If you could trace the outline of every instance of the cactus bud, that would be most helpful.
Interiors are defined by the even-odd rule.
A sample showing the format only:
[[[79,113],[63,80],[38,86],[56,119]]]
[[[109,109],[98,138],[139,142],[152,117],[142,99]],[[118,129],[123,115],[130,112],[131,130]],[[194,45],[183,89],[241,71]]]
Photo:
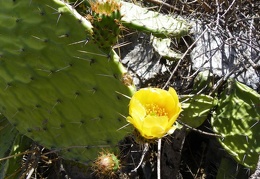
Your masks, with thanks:
[[[94,161],[93,168],[94,171],[99,178],[115,178],[116,174],[120,167],[119,159],[112,153],[108,152],[100,152],[100,154],[98,158]]]

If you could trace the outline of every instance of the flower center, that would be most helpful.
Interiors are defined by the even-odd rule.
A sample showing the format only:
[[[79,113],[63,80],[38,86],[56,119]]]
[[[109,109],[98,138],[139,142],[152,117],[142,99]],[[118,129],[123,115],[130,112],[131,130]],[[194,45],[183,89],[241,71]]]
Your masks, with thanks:
[[[147,115],[156,116],[167,116],[168,114],[165,109],[161,107],[156,104],[146,104],[145,107],[146,107],[146,111]]]

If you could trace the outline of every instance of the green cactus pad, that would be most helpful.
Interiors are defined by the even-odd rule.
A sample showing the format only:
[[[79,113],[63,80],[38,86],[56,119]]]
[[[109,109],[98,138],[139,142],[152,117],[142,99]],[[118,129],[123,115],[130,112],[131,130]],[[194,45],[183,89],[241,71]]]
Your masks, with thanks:
[[[123,15],[122,19],[122,23],[125,27],[146,32],[151,33],[155,36],[160,37],[180,37],[184,36],[188,34],[190,29],[190,25],[183,19],[178,18],[174,18],[170,15],[164,15],[157,12],[151,11],[141,7],[133,4],[134,3],[122,2],[121,13]]]
[[[154,36],[151,36],[151,39],[154,50],[162,57],[172,61],[180,60],[182,56],[182,54],[181,53],[174,50],[170,47],[171,43],[171,39],[169,38],[158,38]]]
[[[234,80],[231,80],[228,82],[228,86],[225,91],[222,92],[216,111],[211,121],[214,131],[219,134],[224,138],[219,140],[222,145],[233,157],[239,163],[247,167],[251,168],[255,168],[257,163],[260,150],[260,122],[259,124],[260,116],[260,96],[257,92],[246,86]]]
[[[180,99],[183,111],[182,112],[179,119],[180,120],[186,124],[194,128],[196,128],[200,126],[207,118],[209,114],[211,109],[212,109],[216,103],[215,99],[210,96],[206,95],[185,95],[180,98]]]
[[[212,87],[213,86],[214,76],[210,71],[207,70],[199,72],[194,80],[193,88],[193,92],[194,94],[199,93],[208,93]]]
[[[99,148],[115,146],[126,134],[128,130],[118,130],[127,123],[121,115],[127,115],[129,100],[120,94],[131,96],[133,88],[122,83],[122,76],[126,71],[120,63],[117,55],[112,51],[108,54],[99,49],[90,39],[92,25],[69,6],[61,1],[41,0],[22,0],[18,1],[8,0],[1,0],[0,6],[0,111],[20,132],[49,149],[62,150],[62,154],[65,158],[87,162],[95,158]]]

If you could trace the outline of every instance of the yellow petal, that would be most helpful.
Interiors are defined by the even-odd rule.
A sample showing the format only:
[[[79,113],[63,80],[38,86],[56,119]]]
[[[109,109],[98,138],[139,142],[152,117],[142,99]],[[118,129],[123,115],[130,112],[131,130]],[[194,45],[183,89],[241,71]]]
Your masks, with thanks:
[[[140,133],[144,138],[149,139],[160,138],[166,133],[163,129],[162,127],[158,126],[154,126],[150,128],[142,128],[142,132],[141,130]]]
[[[145,118],[146,112],[146,111],[144,107],[136,98],[132,98],[130,102],[129,109],[129,113],[131,117],[135,120],[143,120],[144,116]]]
[[[154,103],[155,97],[156,99],[158,95],[157,90],[155,90],[152,88],[144,88],[138,91],[134,94],[134,97],[140,101],[140,103],[145,104],[149,104]]]
[[[151,104],[156,102],[164,104],[165,100],[165,95],[167,95],[167,92],[165,90],[154,88],[144,88],[140,90],[134,94],[134,97],[140,101],[140,103],[145,104]]]
[[[169,120],[167,128],[171,127],[177,119],[181,111],[181,109],[179,109],[178,112],[173,115]]]
[[[170,87],[169,90],[170,91],[168,91],[172,98],[173,103],[170,103],[172,104],[168,106],[172,108],[170,109],[166,108],[171,112],[169,112],[169,116],[171,116],[177,113],[178,113],[180,106],[180,105],[177,93],[176,92],[173,88]]]
[[[145,136],[149,136],[154,138],[158,138],[166,133],[167,133],[168,119],[166,116],[162,116],[158,117],[154,116],[148,116],[144,119],[142,127],[142,132],[144,135]]]
[[[168,117],[164,116],[152,116],[148,115],[150,116],[145,117],[143,121],[143,127],[146,128],[150,128],[154,126],[160,126],[164,128],[166,128],[168,124],[168,119],[169,121]]]
[[[136,120],[133,118],[129,116],[125,119],[130,123],[131,123],[134,127],[140,131],[142,128],[142,124],[140,120]]]
[[[175,90],[171,87],[170,87],[168,92],[170,93],[173,98],[173,100],[177,103],[175,104],[179,103],[178,95],[177,94]]]
[[[155,126],[151,128],[151,133],[154,138],[162,138],[166,133],[166,131],[161,127],[159,126]]]

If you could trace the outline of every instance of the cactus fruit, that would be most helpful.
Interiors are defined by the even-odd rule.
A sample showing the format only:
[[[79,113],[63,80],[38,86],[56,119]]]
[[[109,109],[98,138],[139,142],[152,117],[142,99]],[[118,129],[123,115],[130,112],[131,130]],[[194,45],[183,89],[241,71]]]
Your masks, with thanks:
[[[247,167],[254,169],[257,163],[260,150],[260,121],[260,110],[259,106],[260,102],[260,95],[255,91],[245,85],[234,80],[228,81],[228,86],[222,93],[215,112],[211,120],[212,125],[215,132],[223,136],[223,139],[219,139],[219,141],[222,145],[231,155],[237,162]]]
[[[94,1],[90,1],[91,8],[92,12],[92,15],[88,15],[87,18],[92,24],[93,26],[93,39],[94,41],[100,48],[109,52],[111,49],[111,47],[115,45],[118,39],[121,24],[120,22],[122,17],[120,12],[121,4],[121,3],[116,0],[112,0],[96,1],[92,0]]]
[[[116,175],[115,175],[117,171],[118,171],[120,167],[120,163],[118,158],[112,153],[108,152],[101,152],[98,157],[93,164],[93,170],[99,178],[115,178]]]
[[[127,107],[129,100],[120,94],[131,96],[134,87],[125,85],[122,81],[123,74],[127,72],[120,63],[117,55],[112,51],[108,54],[98,47],[91,39],[92,25],[65,2],[57,0],[22,0],[18,1],[8,0],[0,0],[0,7],[0,112],[22,133],[47,148],[62,151],[62,157],[78,161],[87,162],[95,158],[100,147],[109,147],[114,146],[126,135],[127,130],[116,131],[127,123],[122,116],[127,114]]]

